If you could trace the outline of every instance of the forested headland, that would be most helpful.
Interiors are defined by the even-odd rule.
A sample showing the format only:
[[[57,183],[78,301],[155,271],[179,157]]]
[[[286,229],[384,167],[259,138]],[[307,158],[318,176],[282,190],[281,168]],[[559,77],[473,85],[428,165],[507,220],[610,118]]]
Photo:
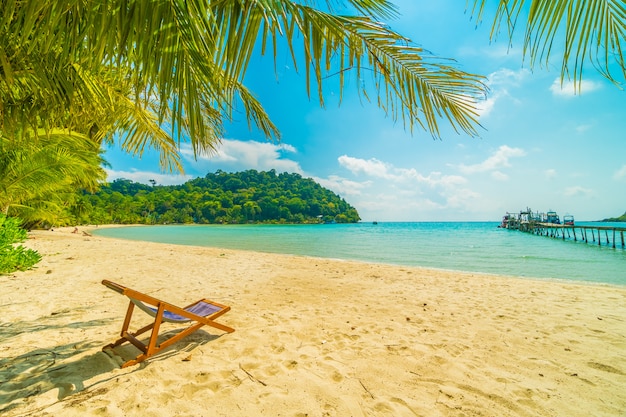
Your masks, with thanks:
[[[602,222],[626,222],[626,211],[625,213],[618,217],[608,218],[602,220]]]
[[[310,179],[294,173],[277,174],[274,170],[259,172],[254,169],[232,174],[220,171],[188,181],[181,185],[168,186],[152,184],[148,185],[125,179],[119,179],[103,186],[95,193],[83,193],[75,204],[74,215],[78,224],[161,224],[184,223],[211,224],[274,223],[316,223],[325,222],[352,223],[360,220],[357,210],[336,194]]]

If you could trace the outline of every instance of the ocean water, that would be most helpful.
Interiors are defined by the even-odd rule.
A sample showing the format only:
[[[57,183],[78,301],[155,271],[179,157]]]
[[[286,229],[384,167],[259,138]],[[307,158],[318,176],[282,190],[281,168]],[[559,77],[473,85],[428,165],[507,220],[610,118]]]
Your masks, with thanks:
[[[423,267],[535,278],[557,279],[626,285],[626,250],[622,249],[618,234],[616,250],[610,246],[550,238],[499,228],[496,222],[381,222],[377,223],[302,225],[169,225],[110,228],[96,229],[95,235],[144,241],[302,255],[317,257]],[[604,223],[596,225],[608,226]]]

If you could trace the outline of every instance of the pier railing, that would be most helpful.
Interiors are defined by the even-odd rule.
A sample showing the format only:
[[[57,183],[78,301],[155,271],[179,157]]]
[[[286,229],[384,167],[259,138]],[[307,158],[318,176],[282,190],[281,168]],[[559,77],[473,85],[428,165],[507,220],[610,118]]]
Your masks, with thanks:
[[[524,224],[520,224],[519,230],[539,235],[563,239],[572,239],[575,241],[582,241],[588,243],[593,243],[599,246],[605,245],[614,248],[621,247],[622,249],[626,248],[624,234],[626,227],[574,225],[568,225],[547,223],[535,222],[529,222]]]

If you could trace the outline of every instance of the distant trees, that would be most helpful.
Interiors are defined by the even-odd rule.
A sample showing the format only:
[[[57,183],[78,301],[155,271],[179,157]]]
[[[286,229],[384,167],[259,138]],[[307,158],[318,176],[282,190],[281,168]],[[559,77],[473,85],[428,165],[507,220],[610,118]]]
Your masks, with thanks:
[[[237,173],[218,171],[177,186],[158,186],[141,184],[124,179],[119,179],[103,187],[95,194],[84,193],[78,197],[73,211],[77,223],[101,224],[106,223],[139,224],[190,223],[208,224],[231,223],[312,223],[324,221],[332,221],[342,223],[352,223],[360,220],[357,210],[331,191],[322,187],[314,181],[293,173],[276,174],[274,170],[263,172],[249,170]]]
[[[618,217],[608,218],[601,221],[605,222],[626,222],[626,211],[625,213]]]

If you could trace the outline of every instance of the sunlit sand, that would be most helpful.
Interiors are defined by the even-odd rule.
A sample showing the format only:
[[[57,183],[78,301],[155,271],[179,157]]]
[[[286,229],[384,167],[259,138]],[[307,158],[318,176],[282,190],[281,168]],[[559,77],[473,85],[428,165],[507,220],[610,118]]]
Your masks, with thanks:
[[[134,416],[543,416],[618,416],[626,411],[626,288],[512,278],[241,251],[116,240],[72,232],[73,228],[33,232],[26,246],[36,249],[45,257],[35,270],[0,277],[0,413],[4,416]],[[119,369],[119,359],[137,355],[133,347],[121,347],[111,357],[100,349],[117,338],[128,300],[100,284],[105,278],[183,306],[204,296],[232,307],[219,321],[236,329],[231,335],[206,327],[139,365]]]

